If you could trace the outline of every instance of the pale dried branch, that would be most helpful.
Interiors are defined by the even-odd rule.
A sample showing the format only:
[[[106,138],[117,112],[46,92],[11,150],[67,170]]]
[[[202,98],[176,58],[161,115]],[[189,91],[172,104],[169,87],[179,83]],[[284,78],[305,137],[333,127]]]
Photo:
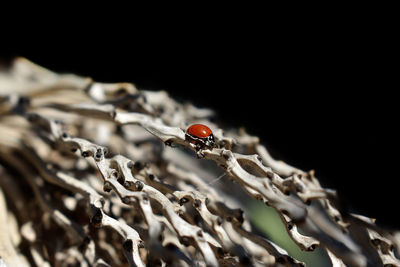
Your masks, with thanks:
[[[208,119],[215,114],[210,109],[200,109],[190,104],[181,104],[170,97],[166,91],[155,92],[139,90],[129,83],[104,84],[70,74],[59,75],[20,58],[7,73],[0,73],[0,162],[10,168],[0,184],[15,207],[15,217],[22,229],[22,241],[29,249],[31,264],[44,265],[56,262],[61,266],[72,264],[103,266],[123,265],[123,255],[130,266],[161,265],[187,266],[196,265],[203,266],[270,265],[279,264],[287,266],[304,265],[274,243],[253,231],[245,213],[241,199],[224,193],[222,188],[214,186],[212,179],[218,176],[219,182],[228,187],[234,181],[241,191],[275,209],[291,238],[302,250],[311,251],[320,246],[326,251],[334,266],[364,266],[377,264],[399,266],[399,236],[376,226],[373,221],[362,217],[343,213],[339,206],[336,191],[322,187],[312,171],[306,172],[273,158],[257,137],[251,136],[241,130],[223,129]],[[215,148],[202,148],[187,140],[185,133],[187,126],[195,122],[206,124],[212,128],[216,141]],[[60,234],[60,229],[67,233],[62,239],[52,240],[38,238],[46,232]],[[31,196],[34,200],[29,207],[40,207],[27,214],[22,200],[26,201]],[[9,258],[18,259],[15,248],[9,247],[4,240]],[[214,163],[213,167],[206,167],[200,159],[205,159]],[[19,174],[25,179],[15,180],[9,178]],[[3,204],[4,211],[11,209]],[[212,170],[219,165],[219,171]]]

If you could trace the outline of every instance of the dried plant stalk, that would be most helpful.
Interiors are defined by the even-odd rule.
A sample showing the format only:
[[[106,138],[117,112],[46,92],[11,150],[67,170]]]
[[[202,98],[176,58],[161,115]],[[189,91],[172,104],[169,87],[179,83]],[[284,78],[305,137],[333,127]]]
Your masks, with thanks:
[[[305,264],[293,258],[283,249],[253,230],[242,208],[244,204],[232,194],[228,195],[210,180],[223,170],[225,176],[218,182],[229,187],[233,180],[242,191],[276,210],[292,239],[302,250],[312,251],[319,246],[325,250],[334,266],[368,266],[383,265],[400,266],[398,233],[377,227],[373,220],[358,215],[341,213],[334,190],[322,188],[313,172],[306,172],[272,158],[259,139],[242,131],[222,129],[210,121],[213,111],[175,102],[165,91],[157,92],[139,90],[129,83],[106,84],[73,75],[57,74],[36,65],[23,58],[18,58],[7,72],[0,73],[0,218],[1,222],[0,263],[9,266],[35,265],[130,266],[301,266]],[[214,149],[200,148],[185,139],[185,130],[188,125],[199,122],[212,127],[217,144]],[[12,214],[20,230],[14,234],[21,242],[12,243],[8,229],[8,214]],[[6,194],[7,205],[1,194]]]

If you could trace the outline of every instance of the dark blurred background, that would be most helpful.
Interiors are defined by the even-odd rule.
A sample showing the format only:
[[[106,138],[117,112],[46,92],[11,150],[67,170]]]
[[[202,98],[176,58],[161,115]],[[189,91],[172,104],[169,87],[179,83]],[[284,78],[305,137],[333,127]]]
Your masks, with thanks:
[[[244,126],[250,134],[258,135],[274,156],[304,170],[314,169],[323,186],[337,189],[345,207],[353,212],[376,218],[378,223],[399,228],[400,224],[392,213],[398,199],[399,160],[398,99],[394,92],[398,89],[398,75],[393,66],[398,64],[393,58],[394,45],[391,34],[372,24],[357,23],[350,25],[338,25],[336,21],[321,26],[317,20],[307,25],[291,23],[282,28],[279,24],[264,24],[260,21],[242,21],[234,23],[183,25],[158,25],[154,29],[141,31],[140,27],[120,32],[109,31],[100,33],[87,29],[82,37],[47,32],[38,36],[27,37],[11,43],[2,41],[0,58],[5,64],[16,56],[23,56],[40,65],[58,72],[72,72],[104,82],[134,82],[139,89],[166,90],[174,97],[182,101],[189,101],[200,107],[210,107],[217,111],[219,119],[234,127]]]

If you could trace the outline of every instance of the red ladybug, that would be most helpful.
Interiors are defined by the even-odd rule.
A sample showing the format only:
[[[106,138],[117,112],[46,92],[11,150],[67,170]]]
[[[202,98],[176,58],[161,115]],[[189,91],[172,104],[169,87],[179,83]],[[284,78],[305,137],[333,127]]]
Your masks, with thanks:
[[[187,141],[196,145],[196,148],[199,149],[206,148],[211,149],[216,146],[215,145],[215,141],[214,136],[210,128],[202,124],[194,124],[189,127],[186,131],[185,137]]]

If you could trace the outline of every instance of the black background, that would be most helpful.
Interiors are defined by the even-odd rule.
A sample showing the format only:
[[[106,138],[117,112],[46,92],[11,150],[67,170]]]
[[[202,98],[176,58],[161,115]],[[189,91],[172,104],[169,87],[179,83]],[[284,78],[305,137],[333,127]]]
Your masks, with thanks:
[[[10,43],[2,41],[1,57],[3,64],[16,56],[23,56],[45,67],[58,72],[69,72],[92,77],[97,81],[110,82],[126,81],[135,83],[139,89],[167,90],[172,96],[182,101],[190,101],[198,106],[216,109],[220,119],[235,127],[244,126],[250,134],[258,135],[274,156],[304,170],[314,169],[323,186],[336,189],[349,211],[377,218],[379,223],[396,227],[400,226],[397,219],[387,210],[397,206],[398,194],[397,181],[399,177],[398,165],[399,137],[397,128],[398,118],[396,90],[398,86],[392,35],[374,24],[359,23],[340,25],[335,22],[320,25],[320,21],[313,21],[306,25],[293,22],[283,26],[281,21],[266,25],[259,21],[247,21],[242,19],[237,22],[229,22],[188,25],[183,21],[173,25],[161,23],[151,29],[136,27],[116,32],[112,29],[95,31],[91,28],[83,29],[84,34],[74,35],[75,27],[67,35],[66,30],[48,30],[40,35],[36,32],[30,37],[19,36],[17,41]]]

